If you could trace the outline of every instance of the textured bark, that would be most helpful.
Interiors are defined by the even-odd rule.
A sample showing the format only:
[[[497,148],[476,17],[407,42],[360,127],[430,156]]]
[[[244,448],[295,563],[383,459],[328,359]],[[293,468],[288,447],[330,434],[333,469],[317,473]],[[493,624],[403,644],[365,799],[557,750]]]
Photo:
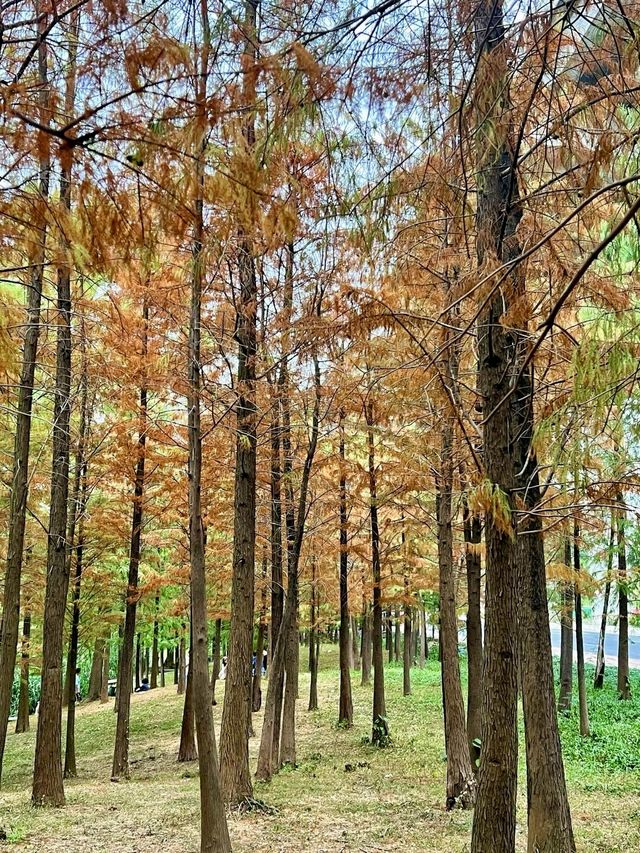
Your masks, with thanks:
[[[141,673],[142,665],[141,635],[139,631],[136,636],[135,655],[135,690],[139,690],[141,684],[142,672]]]
[[[343,423],[345,413],[341,412],[339,424],[339,446],[340,462],[339,485],[339,540],[340,544],[339,567],[340,611],[339,656],[340,681],[339,692],[339,703],[338,724],[350,728],[353,724],[353,708],[350,669],[350,657],[357,661],[357,639],[354,629],[353,636],[356,644],[354,649],[350,642],[349,629],[348,582],[348,535],[347,492],[345,462],[345,443]]]
[[[137,459],[135,469],[134,488],[127,588],[125,607],[125,620],[120,653],[115,706],[117,717],[111,779],[116,781],[121,777],[129,778],[129,732],[133,658],[136,629],[136,613],[139,596],[138,587],[138,580],[142,543],[143,505],[145,482],[145,461],[147,449],[146,433],[147,427],[147,398],[146,377],[143,376],[140,392],[140,403],[138,423]],[[143,300],[142,358],[146,359],[149,316],[146,294]]]
[[[488,513],[486,518],[485,635],[482,708],[481,713],[482,745],[470,853],[512,853],[515,849],[515,813],[517,781],[517,677],[515,625],[517,621],[514,562],[514,532],[511,521]],[[475,13],[478,71],[475,82],[477,101],[476,163],[478,184],[477,205],[477,255],[480,268],[488,254],[495,254],[499,259],[508,260],[509,247],[521,215],[519,208],[510,208],[508,194],[511,172],[508,142],[497,142],[492,129],[504,126],[506,67],[504,41],[503,8],[500,0],[479,0]],[[506,310],[505,290],[501,288],[483,305],[478,321],[478,391],[482,402],[484,467],[489,483],[502,499],[513,503],[514,471],[509,395],[512,390],[513,352],[513,332],[500,322]]]
[[[317,578],[317,570],[315,556],[311,560],[312,576],[310,595],[310,617],[309,650],[310,690],[308,709],[309,711],[318,709],[317,677],[318,669],[318,652],[317,648],[318,638],[317,626],[316,625],[318,603]]]
[[[31,619],[29,602],[25,602],[25,610],[23,620],[23,627],[21,649],[20,682],[18,708],[15,732],[17,734],[29,731],[30,726],[29,713],[29,671],[30,649]]]
[[[604,684],[605,662],[605,641],[609,607],[613,566],[613,557],[615,544],[616,532],[615,516],[612,510],[606,576],[603,606],[596,658],[594,681],[594,689],[602,689]]]
[[[574,584],[570,581],[561,581],[560,587],[561,603],[561,638],[560,661],[560,685],[558,701],[558,710],[566,712],[570,710],[572,702],[573,668],[573,626],[574,600]],[[571,547],[570,539],[566,539],[564,543],[564,562],[570,572],[572,568]]]
[[[196,730],[194,684],[192,655],[193,649],[193,642],[191,642],[190,651],[190,658],[187,670],[185,696],[183,707],[183,712],[181,726],[181,733],[177,761],[180,762],[188,762],[198,760],[198,754],[196,744]],[[192,634],[192,627],[189,632]]]
[[[197,74],[194,81],[197,112],[196,123],[198,134],[195,163],[195,192],[193,202],[193,227],[188,376],[189,383],[188,400],[189,496],[189,527],[191,620],[190,679],[192,683],[191,691],[194,704],[199,764],[201,838],[200,853],[230,853],[231,845],[226,820],[219,769],[209,683],[207,601],[205,561],[205,533],[201,504],[202,482],[202,436],[200,411],[201,399],[201,313],[204,267],[203,257],[205,158],[208,134],[207,85],[211,39],[207,0],[200,0],[200,11],[202,39]]]
[[[32,795],[32,804],[60,806],[65,803],[61,756],[62,679],[61,674],[65,609],[69,582],[69,569],[67,557],[67,530],[69,483],[72,348],[71,331],[72,313],[71,290],[71,266],[67,260],[70,248],[62,234],[60,241],[64,259],[57,269],[57,305],[56,366],[50,509],[47,543],[47,575],[44,610],[40,705],[36,741]],[[72,16],[64,110],[67,116],[73,116],[76,84],[76,52],[79,11]],[[70,213],[72,185],[71,180],[72,160],[70,156],[61,166],[60,181],[60,205]]]
[[[463,525],[466,550],[465,555],[467,582],[467,662],[468,672],[467,695],[467,733],[472,766],[476,769],[480,754],[480,750],[477,745],[481,737],[482,660],[481,585],[481,559],[479,550],[481,542],[481,522],[479,517],[471,514],[465,501],[463,507]]]
[[[441,664],[445,741],[447,761],[446,796],[445,804],[447,811],[456,807],[467,808],[473,805],[475,797],[475,785],[468,744],[459,663],[455,573],[453,555],[452,500],[453,464],[453,424],[449,416],[443,423],[440,458],[441,464],[438,480],[437,504]],[[454,356],[452,351],[449,360],[449,369]]]
[[[618,562],[617,585],[619,610],[618,611],[618,652],[617,687],[619,698],[624,701],[631,698],[629,678],[629,650],[628,627],[628,586],[625,530],[626,520],[626,512],[623,508],[623,495],[618,494],[617,527]]]
[[[20,610],[20,594],[29,476],[29,457],[33,392],[40,324],[40,316],[47,233],[47,219],[44,214],[49,193],[50,171],[49,146],[43,146],[40,155],[36,207],[33,213],[38,230],[27,296],[27,312],[17,404],[13,462],[9,503],[8,533],[0,631],[0,774],[1,778],[17,650]],[[49,13],[45,10],[46,4],[37,0],[39,47],[37,53],[40,121],[46,129],[50,120],[48,70],[48,46],[44,36],[49,20]]]
[[[384,669],[382,639],[381,572],[379,527],[378,518],[377,475],[375,456],[374,427],[374,405],[370,401],[365,404],[365,414],[367,426],[370,533],[372,560],[373,592],[372,621],[372,636],[374,679],[372,717],[372,743],[376,744],[381,742],[381,720],[386,718],[384,683]]]
[[[221,729],[220,760],[221,783],[224,799],[230,803],[238,803],[252,796],[253,791],[249,767],[248,734],[251,723],[251,668],[254,598],[256,499],[256,408],[255,391],[256,369],[256,311],[257,289],[255,264],[250,237],[240,228],[239,271],[240,295],[237,313],[235,338],[238,344],[237,384],[239,395],[236,407],[237,429],[234,499],[234,528],[229,655]],[[256,95],[253,68],[257,54],[257,0],[245,0],[242,98],[244,106],[243,135],[247,155],[251,157],[255,144],[255,113]]]
[[[577,672],[579,707],[580,729],[581,736],[589,736],[590,731],[586,693],[586,686],[582,618],[582,606],[580,586],[580,565],[579,528],[576,521],[574,528],[573,550],[575,578],[575,623],[577,658]]]

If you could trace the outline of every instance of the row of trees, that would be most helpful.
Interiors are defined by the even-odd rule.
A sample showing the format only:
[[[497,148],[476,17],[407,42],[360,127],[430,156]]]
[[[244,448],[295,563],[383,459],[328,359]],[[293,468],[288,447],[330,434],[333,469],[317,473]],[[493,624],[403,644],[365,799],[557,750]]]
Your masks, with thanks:
[[[112,778],[128,777],[130,690],[141,618],[150,625],[154,664],[163,640],[191,637],[185,718],[194,717],[199,760],[203,851],[231,849],[223,804],[253,801],[248,744],[257,694],[249,661],[267,642],[271,656],[256,777],[266,781],[284,764],[294,764],[300,628],[310,629],[313,670],[317,624],[340,619],[340,723],[351,725],[350,661],[359,632],[363,680],[373,662],[372,742],[386,744],[383,624],[392,608],[403,619],[406,693],[414,636],[426,634],[423,603],[437,595],[447,765],[446,806],[475,807],[471,850],[512,853],[515,847],[518,690],[522,692],[527,765],[529,851],[575,850],[557,724],[547,596],[547,566],[571,547],[559,580],[564,628],[561,706],[566,708],[571,603],[581,652],[582,547],[606,529],[609,509],[615,509],[622,698],[627,698],[625,641],[632,579],[626,567],[625,511],[634,486],[638,173],[635,165],[637,39],[633,3],[504,9],[501,2],[344,5],[339,0],[291,5],[192,3],[12,3],[3,14],[2,143],[6,166],[0,191],[5,315],[0,331],[6,551],[0,643],[0,764],[4,748],[22,614],[40,654],[41,686],[32,798],[35,805],[64,805],[63,774],[75,774],[73,677],[63,692],[63,656],[72,675],[83,647],[93,648],[96,674],[109,638],[119,628],[117,719]],[[214,735],[208,658],[213,634],[220,650],[221,619],[229,619],[229,658],[218,757]],[[458,655],[458,610],[467,611],[468,693],[465,707]],[[68,700],[66,767],[60,760],[64,692]],[[579,654],[578,682],[585,734],[584,658]]]

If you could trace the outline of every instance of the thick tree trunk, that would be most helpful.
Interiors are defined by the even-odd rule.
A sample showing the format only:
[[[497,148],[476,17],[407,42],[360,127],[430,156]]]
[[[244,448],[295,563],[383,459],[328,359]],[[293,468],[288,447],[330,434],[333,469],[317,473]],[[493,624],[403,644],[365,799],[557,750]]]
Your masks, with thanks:
[[[386,719],[382,628],[380,543],[378,515],[377,480],[374,435],[374,409],[372,401],[365,404],[365,412],[367,427],[368,455],[368,467],[370,531],[372,559],[373,593],[372,620],[372,636],[374,679],[372,717],[372,743],[381,745],[388,734]]]
[[[191,641],[190,646],[189,663],[187,668],[186,685],[179,747],[177,759],[178,762],[188,762],[198,760],[196,740],[195,701],[193,667],[193,629],[190,625],[190,633]]]
[[[619,698],[623,700],[629,700],[631,696],[629,677],[629,650],[628,627],[628,589],[626,543],[625,535],[626,513],[623,507],[623,497],[621,493],[618,497],[617,526],[618,562],[617,585],[619,609],[618,614],[618,654],[617,687]]]
[[[236,407],[237,430],[234,500],[234,535],[229,656],[221,730],[220,767],[222,790],[226,802],[239,803],[252,796],[253,790],[249,768],[248,735],[251,723],[251,668],[254,602],[256,495],[256,401],[255,394],[257,342],[256,337],[256,313],[257,287],[255,265],[250,237],[240,227],[239,274],[240,294],[235,335],[238,345],[237,383],[239,395]],[[243,135],[247,155],[252,156],[255,145],[255,111],[256,99],[254,65],[257,57],[257,0],[245,0],[242,97],[244,105]]]
[[[195,166],[195,178],[190,319],[189,324],[188,397],[189,497],[189,542],[190,556],[191,628],[190,673],[195,714],[199,767],[201,836],[200,853],[232,853],[226,820],[219,769],[209,683],[207,603],[205,560],[205,533],[201,504],[202,482],[202,436],[200,411],[201,399],[201,313],[204,267],[203,248],[204,226],[204,165],[208,134],[207,107],[207,85],[211,38],[207,0],[201,0],[200,9],[202,36],[198,73],[194,81],[197,110],[196,123],[199,133]]]
[[[136,630],[136,613],[139,596],[138,585],[139,566],[141,557],[146,446],[147,414],[147,390],[144,376],[140,391],[140,402],[138,430],[137,455],[135,471],[132,519],[127,588],[125,607],[125,621],[120,653],[116,694],[116,709],[117,719],[111,780],[117,781],[122,777],[129,778],[129,733],[133,659]],[[145,293],[142,314],[143,319],[142,358],[146,359],[149,316],[147,299]]]
[[[594,681],[594,689],[602,689],[604,684],[605,662],[605,641],[609,607],[613,566],[613,557],[615,545],[616,529],[615,516],[612,510],[606,576],[603,606],[596,658]]]
[[[22,646],[21,650],[20,683],[18,707],[16,726],[15,730],[17,734],[29,731],[30,724],[29,691],[30,645],[31,623],[30,605],[28,601],[25,604],[25,610],[23,620]]]
[[[0,774],[1,778],[16,658],[19,627],[21,574],[26,522],[26,513],[29,479],[29,457],[34,380],[36,368],[47,232],[47,219],[45,212],[49,193],[50,171],[50,150],[48,145],[42,145],[40,152],[38,190],[33,218],[39,229],[31,269],[27,298],[27,313],[18,393],[12,476],[9,502],[8,535],[0,627]],[[36,3],[38,18],[38,102],[40,110],[40,121],[46,129],[50,121],[48,69],[48,49],[45,34],[49,21],[48,5],[40,1]]]
[[[480,555],[481,535],[481,522],[479,516],[471,514],[465,501],[463,505],[463,526],[466,551],[465,555],[467,582],[467,662],[468,672],[467,695],[467,733],[472,766],[476,771],[480,753],[479,745],[481,733],[482,664],[481,582],[481,559]]]
[[[561,623],[560,676],[560,685],[558,701],[558,711],[569,712],[572,702],[573,666],[573,623],[574,601],[574,583],[570,581],[561,581],[560,587],[561,603],[561,611],[560,615]],[[568,537],[564,543],[564,562],[568,569],[572,573],[571,543]]]
[[[575,623],[577,658],[577,674],[579,703],[580,735],[585,737],[589,736],[590,731],[586,693],[586,688],[582,615],[582,606],[580,586],[581,582],[580,573],[580,563],[579,528],[576,521],[574,527],[573,553],[574,559],[575,583]]]
[[[158,648],[159,633],[158,612],[160,599],[158,594],[156,594],[155,603],[155,610],[153,628],[153,634],[151,660],[150,688],[154,689],[158,687],[159,659],[159,646]]]
[[[52,466],[50,508],[47,545],[47,574],[44,609],[40,706],[37,731],[32,794],[32,804],[61,806],[65,803],[61,755],[62,680],[61,675],[65,610],[69,583],[69,569],[67,556],[67,529],[69,485],[72,348],[71,329],[72,316],[70,250],[66,237],[63,233],[59,242],[63,259],[57,271],[57,306],[56,373],[52,449]],[[76,58],[79,11],[72,16],[64,110],[67,116],[73,116],[76,84]],[[71,180],[72,160],[69,156],[62,162],[60,177],[60,205],[69,215],[71,210]]]

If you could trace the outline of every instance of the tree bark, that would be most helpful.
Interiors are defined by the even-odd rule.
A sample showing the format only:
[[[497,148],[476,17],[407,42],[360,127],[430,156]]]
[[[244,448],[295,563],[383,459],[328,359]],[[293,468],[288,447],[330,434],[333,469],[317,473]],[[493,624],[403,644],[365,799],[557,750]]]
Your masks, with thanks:
[[[561,581],[560,587],[561,601],[561,639],[560,662],[560,686],[558,702],[558,710],[564,712],[570,712],[572,700],[573,666],[573,625],[574,599],[574,584],[570,581]],[[564,563],[572,573],[571,544],[569,538],[564,541]]]
[[[185,692],[186,684],[186,642],[184,634],[184,630],[185,626],[183,624],[182,629],[182,633],[179,640],[178,651],[176,658],[177,684],[177,694],[181,695]]]
[[[32,803],[37,806],[44,805],[62,806],[65,802],[61,755],[62,680],[61,674],[65,609],[69,582],[67,551],[67,530],[69,483],[72,347],[71,330],[72,315],[70,249],[65,236],[61,235],[61,249],[64,259],[57,269],[57,311],[56,370],[52,454],[52,469],[49,524],[47,542],[47,575],[44,610],[40,705],[37,730],[32,793]],[[72,16],[64,110],[70,118],[74,110],[76,79],[77,36],[79,15],[77,10]],[[70,154],[62,158],[60,178],[60,206],[69,214],[71,210],[72,158]]]
[[[382,639],[381,574],[380,545],[378,515],[377,480],[374,435],[374,405],[370,401],[365,404],[365,415],[367,427],[368,459],[369,506],[373,585],[372,632],[374,679],[372,717],[372,743],[381,745],[388,732],[386,717],[384,682],[384,669]]]
[[[193,632],[192,623],[190,623],[190,648],[189,663],[187,669],[185,696],[183,707],[180,742],[177,759],[178,762],[190,762],[198,759],[198,754],[196,743],[195,699],[194,690],[193,663]]]
[[[150,688],[154,689],[158,687],[159,662],[159,646],[158,648],[159,633],[158,612],[160,599],[158,594],[156,594],[155,603],[155,608],[153,628],[153,634],[151,660]]]
[[[23,622],[20,674],[20,685],[17,718],[15,732],[17,734],[29,731],[30,725],[29,690],[29,671],[31,622],[30,603],[26,600]]]
[[[211,683],[212,705],[216,705],[215,690],[221,663],[221,635],[222,621],[219,617],[215,622],[215,632],[213,644],[213,669]]]
[[[574,522],[574,529],[573,552],[574,557],[575,585],[575,621],[577,656],[577,671],[579,706],[580,728],[580,735],[586,737],[590,735],[586,690],[582,616],[582,606],[580,586],[581,582],[580,573],[580,554],[579,537],[580,533],[578,523]]]
[[[338,724],[345,727],[351,727],[353,723],[353,710],[351,680],[349,664],[350,653],[353,655],[354,663],[357,659],[357,639],[354,630],[353,637],[356,642],[355,649],[350,648],[348,592],[348,532],[347,493],[345,463],[346,459],[344,428],[344,412],[341,410],[339,422],[339,452],[340,462],[339,485],[339,541],[340,545],[339,564],[340,618],[339,649],[339,663],[340,675]]]
[[[27,312],[17,404],[12,477],[9,504],[8,534],[0,632],[0,774],[1,778],[17,650],[20,610],[20,593],[29,479],[29,457],[34,384],[40,326],[40,318],[47,233],[47,218],[45,214],[49,191],[51,165],[48,141],[43,133],[39,159],[38,193],[34,218],[38,231],[27,296]],[[36,4],[38,19],[38,100],[40,121],[46,129],[50,120],[49,101],[50,95],[48,75],[48,47],[45,35],[50,17],[45,4],[39,0]]]
[[[631,699],[629,675],[628,607],[627,564],[625,530],[626,522],[626,513],[623,502],[623,495],[618,494],[617,527],[618,563],[617,583],[619,610],[618,617],[618,654],[617,687],[619,697],[622,701]]]
[[[318,604],[317,599],[317,576],[315,554],[311,559],[312,575],[310,596],[310,617],[309,650],[310,689],[308,711],[317,710],[318,706],[317,681],[317,675],[318,671],[317,662],[317,628],[316,624]]]
[[[108,685],[110,670],[110,645],[111,643],[110,638],[106,638],[103,650],[102,680],[100,692],[100,703],[105,705],[108,701]]]
[[[606,574],[603,607],[598,643],[594,679],[594,689],[602,689],[604,684],[604,677],[606,660],[605,659],[605,642],[611,587],[611,581],[613,569],[613,557],[615,544],[616,528],[614,511],[612,511]]]
[[[413,646],[414,648],[412,625],[412,609],[409,603],[410,597],[409,575],[405,573],[404,580],[404,591],[405,595],[404,616],[403,677],[403,696],[411,695],[411,667],[413,659]],[[405,543],[405,535],[404,530],[402,531],[403,547]]]
[[[237,315],[235,336],[238,344],[237,380],[239,396],[236,408],[237,430],[234,499],[234,536],[229,657],[221,731],[220,766],[222,790],[225,801],[236,804],[252,797],[253,791],[249,767],[248,736],[251,720],[251,668],[254,600],[256,483],[256,400],[255,395],[257,343],[256,336],[256,313],[257,287],[255,265],[250,237],[241,226],[239,260],[240,297]],[[245,0],[242,98],[244,106],[243,135],[246,154],[252,157],[255,145],[255,120],[256,98],[254,67],[257,55],[257,0]]]
[[[267,634],[266,614],[267,610],[267,589],[266,585],[267,575],[267,558],[266,553],[263,558],[261,602],[256,648],[256,660],[252,683],[252,711],[257,712],[261,709],[262,703],[262,691],[261,687],[262,673],[262,666],[263,656]]]
[[[371,680],[372,658],[372,638],[371,615],[371,604],[363,597],[362,627],[361,648],[361,661],[362,667],[361,682],[361,686],[366,686],[370,684]]]
[[[92,663],[90,672],[89,685],[87,697],[87,701],[97,701],[100,696],[101,685],[102,681],[103,655],[105,641],[103,637],[97,637],[94,643],[94,648],[92,658]]]
[[[116,707],[117,721],[111,779],[117,782],[121,777],[129,778],[129,734],[133,660],[136,629],[136,614],[139,597],[138,581],[142,544],[143,504],[145,485],[145,473],[147,417],[147,401],[146,370],[143,366],[143,379],[141,385],[138,424],[137,456],[135,470],[132,518],[124,628],[120,652],[116,693]],[[142,349],[143,365],[146,359],[149,317],[149,310],[146,293],[143,299],[142,317],[143,321],[142,334]]]
[[[480,754],[479,744],[481,736],[482,661],[481,584],[481,559],[479,550],[481,543],[481,522],[479,516],[471,514],[465,500],[463,504],[463,521],[467,583],[467,661],[468,673],[467,696],[467,733],[472,766],[476,771]]]

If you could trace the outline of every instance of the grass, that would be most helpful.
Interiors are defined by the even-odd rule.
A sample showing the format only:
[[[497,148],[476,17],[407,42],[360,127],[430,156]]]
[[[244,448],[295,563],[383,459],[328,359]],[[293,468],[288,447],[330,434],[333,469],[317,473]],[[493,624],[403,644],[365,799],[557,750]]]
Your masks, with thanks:
[[[444,752],[438,663],[433,661],[412,673],[413,695],[402,697],[402,666],[391,663],[385,671],[388,716],[393,740],[390,747],[381,751],[369,746],[371,689],[359,687],[359,673],[353,674],[355,725],[350,731],[336,727],[338,677],[336,647],[322,648],[319,681],[320,710],[307,712],[308,674],[301,674],[298,713],[298,768],[281,772],[270,785],[256,784],[254,795],[276,809],[274,814],[230,815],[230,829],[235,853],[254,851],[290,851],[323,853],[391,851],[445,853],[465,853],[469,848],[471,814],[444,811]],[[111,704],[80,706],[77,719],[78,779],[66,783],[67,805],[64,809],[32,809],[29,800],[35,731],[8,738],[3,786],[0,796],[0,826],[7,834],[7,850],[91,853],[174,853],[198,850],[198,793],[197,766],[176,764],[182,703],[172,686],[132,697],[131,781],[118,783],[109,782],[115,720]],[[621,704],[615,696],[615,673],[609,670],[605,691],[589,694],[593,737],[579,738],[576,710],[561,720],[567,775],[578,849],[586,853],[621,853],[640,848],[640,714],[638,699]],[[522,760],[518,811],[518,851],[526,850],[524,764]],[[640,678],[633,676],[633,697],[640,697]],[[258,745],[257,737],[250,742],[253,766]],[[260,713],[253,722],[259,734]],[[221,703],[214,710],[219,724]]]

